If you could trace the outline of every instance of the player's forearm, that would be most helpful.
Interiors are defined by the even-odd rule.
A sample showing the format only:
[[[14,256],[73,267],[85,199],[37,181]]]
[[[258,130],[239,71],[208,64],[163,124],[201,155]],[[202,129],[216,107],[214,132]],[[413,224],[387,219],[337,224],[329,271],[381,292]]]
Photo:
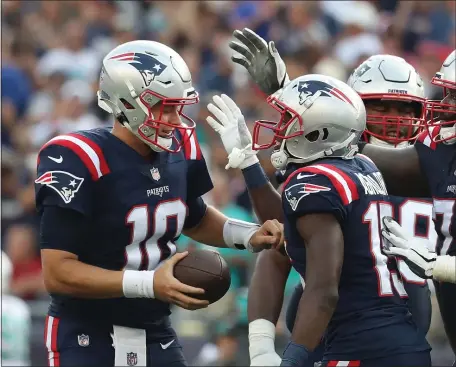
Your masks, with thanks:
[[[268,180],[264,171],[260,164],[258,163],[242,170],[244,177],[255,212],[261,222],[273,219],[277,219],[279,222],[283,222],[283,214],[281,196]]]
[[[306,284],[299,306],[297,315],[291,338],[293,342],[304,346],[310,351],[315,349],[320,343],[326,329],[337,305],[338,299],[338,291],[337,287],[325,288],[314,288],[310,287]]]
[[[191,238],[195,241],[210,245],[216,247],[227,247],[224,240],[223,233],[223,229],[226,222],[228,218],[222,213],[216,209],[208,205],[205,215],[197,226],[193,228],[184,230],[183,233],[187,236]]]
[[[265,250],[259,254],[257,260],[252,278],[250,283],[248,297],[248,320],[251,322],[260,319],[264,319],[276,324],[280,314],[283,303],[284,291],[286,283],[291,267],[289,259],[276,250]]]
[[[376,164],[384,179],[389,194],[394,195],[408,197],[427,197],[431,196],[424,176],[422,175],[418,156],[415,147],[411,146],[406,148],[393,148],[377,146],[372,144],[366,144],[362,151],[362,153],[371,159]]]
[[[48,267],[45,262],[43,269],[45,285],[49,293],[70,295],[83,298],[115,298],[123,296],[123,271],[113,271],[86,264],[76,259],[65,259],[59,261],[59,263]]]
[[[211,246],[225,248],[245,249],[247,246],[250,238],[259,227],[259,226],[253,223],[245,222],[226,217],[223,213],[212,207],[208,206],[206,213],[198,225],[193,228],[184,230],[183,233],[187,236],[198,242],[204,243]]]

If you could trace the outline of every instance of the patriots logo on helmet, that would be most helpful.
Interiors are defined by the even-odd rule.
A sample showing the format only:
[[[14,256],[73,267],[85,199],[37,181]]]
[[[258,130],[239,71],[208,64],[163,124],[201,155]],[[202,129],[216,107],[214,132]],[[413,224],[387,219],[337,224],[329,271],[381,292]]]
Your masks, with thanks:
[[[84,180],[83,178],[80,178],[69,173],[64,171],[48,171],[35,180],[35,183],[45,185],[57,192],[66,204],[70,203],[71,201],[79,190]]]
[[[313,193],[324,191],[328,191],[332,190],[328,187],[309,183],[300,183],[291,186],[285,190],[285,196],[291,207],[295,211],[297,208],[300,201],[305,197]]]
[[[367,64],[363,64],[365,65],[361,65],[357,70],[356,68],[355,74],[357,77],[361,77],[363,75],[372,68]]]
[[[165,70],[167,66],[156,59],[152,54],[147,52],[143,53],[135,52],[137,53],[127,53],[111,57],[110,60],[113,59],[119,61],[127,61],[140,72],[146,86],[147,88],[151,82]]]
[[[341,91],[337,88],[329,84],[322,81],[312,80],[308,81],[303,81],[299,82],[297,89],[299,93],[299,104],[303,105],[308,98],[316,95],[324,97],[335,97],[339,99],[352,105],[353,107],[353,104],[349,98]]]

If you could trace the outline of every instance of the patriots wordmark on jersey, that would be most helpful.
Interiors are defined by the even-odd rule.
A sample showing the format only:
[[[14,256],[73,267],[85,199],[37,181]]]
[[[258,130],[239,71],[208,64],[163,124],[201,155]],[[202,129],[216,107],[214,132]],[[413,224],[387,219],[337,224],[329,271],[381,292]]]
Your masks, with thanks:
[[[332,213],[340,223],[344,239],[344,259],[339,285],[339,300],[325,335],[326,345],[324,360],[358,360],[387,357],[398,354],[426,351],[430,348],[424,337],[424,333],[420,333],[411,319],[407,306],[407,294],[403,284],[403,271],[410,281],[422,281],[412,275],[382,253],[381,248],[381,218],[385,215],[403,215],[415,202],[405,202],[402,206],[390,201],[383,179],[375,165],[366,157],[359,155],[351,160],[329,159],[303,167],[295,166],[294,171],[285,182],[282,196],[285,224],[286,250],[294,268],[305,278],[306,252],[296,225],[297,218],[307,214]]]

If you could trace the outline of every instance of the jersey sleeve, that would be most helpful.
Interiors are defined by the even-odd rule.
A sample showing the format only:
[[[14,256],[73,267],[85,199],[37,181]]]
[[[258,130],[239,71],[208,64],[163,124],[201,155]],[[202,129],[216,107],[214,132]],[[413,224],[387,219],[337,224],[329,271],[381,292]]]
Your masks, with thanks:
[[[37,172],[37,178],[35,181],[35,193],[36,207],[40,213],[45,206],[55,206],[74,210],[88,216],[90,216],[92,210],[93,178],[90,171],[82,160],[74,151],[67,147],[55,144],[51,144],[44,147],[40,152],[38,157]]]
[[[332,214],[341,222],[345,221],[348,211],[348,206],[352,201],[357,199],[357,191],[355,183],[349,177],[338,170],[325,167],[322,167],[326,169],[320,169],[309,166],[295,171],[287,180],[284,186],[282,194],[282,199],[283,209],[286,216],[298,218],[307,214],[328,213]]]
[[[199,224],[206,213],[207,205],[201,197],[196,197],[198,198],[192,199],[187,201],[188,210],[188,214],[185,221],[184,226],[185,229],[189,229],[195,227]]]

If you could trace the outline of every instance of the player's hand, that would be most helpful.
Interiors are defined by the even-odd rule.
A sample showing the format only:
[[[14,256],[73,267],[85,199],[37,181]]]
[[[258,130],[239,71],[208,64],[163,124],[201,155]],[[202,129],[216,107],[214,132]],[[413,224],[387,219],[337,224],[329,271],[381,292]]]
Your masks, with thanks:
[[[383,241],[383,252],[388,255],[392,255],[401,257],[415,274],[422,278],[432,278],[435,261],[437,257],[436,253],[429,250],[427,241],[411,237],[406,232],[393,218],[385,216],[382,220],[384,225],[382,231],[382,235],[385,241]]]
[[[280,366],[281,362],[282,361],[280,356],[273,350],[266,353],[257,355],[252,357],[251,358],[250,366]]]
[[[250,239],[249,244],[248,250],[252,252],[259,252],[265,249],[273,248],[278,249],[283,246],[284,240],[284,225],[275,219],[273,220],[267,220],[253,235]]]
[[[256,155],[257,152],[252,150],[252,138],[245,122],[244,116],[239,108],[231,98],[224,94],[220,96],[217,95],[213,96],[213,103],[208,103],[207,109],[216,117],[208,116],[206,120],[208,123],[220,136],[225,149],[228,155],[228,163],[225,168],[239,168],[244,169],[258,162]]]
[[[233,35],[237,41],[231,41],[228,45],[242,56],[231,56],[232,61],[246,68],[254,81],[265,94],[272,94],[284,86],[290,80],[286,72],[286,67],[275,46],[274,42],[270,40],[269,44],[262,38],[250,29],[245,28],[242,30],[234,30]]]
[[[210,303],[206,300],[201,300],[191,297],[191,295],[199,295],[204,294],[204,290],[200,288],[197,288],[184,284],[174,277],[173,272],[174,266],[182,259],[188,255],[188,251],[180,253],[177,253],[169,259],[163,263],[164,264],[155,271],[154,280],[154,290],[155,298],[168,303],[174,304],[188,310],[194,310],[207,307]]]

